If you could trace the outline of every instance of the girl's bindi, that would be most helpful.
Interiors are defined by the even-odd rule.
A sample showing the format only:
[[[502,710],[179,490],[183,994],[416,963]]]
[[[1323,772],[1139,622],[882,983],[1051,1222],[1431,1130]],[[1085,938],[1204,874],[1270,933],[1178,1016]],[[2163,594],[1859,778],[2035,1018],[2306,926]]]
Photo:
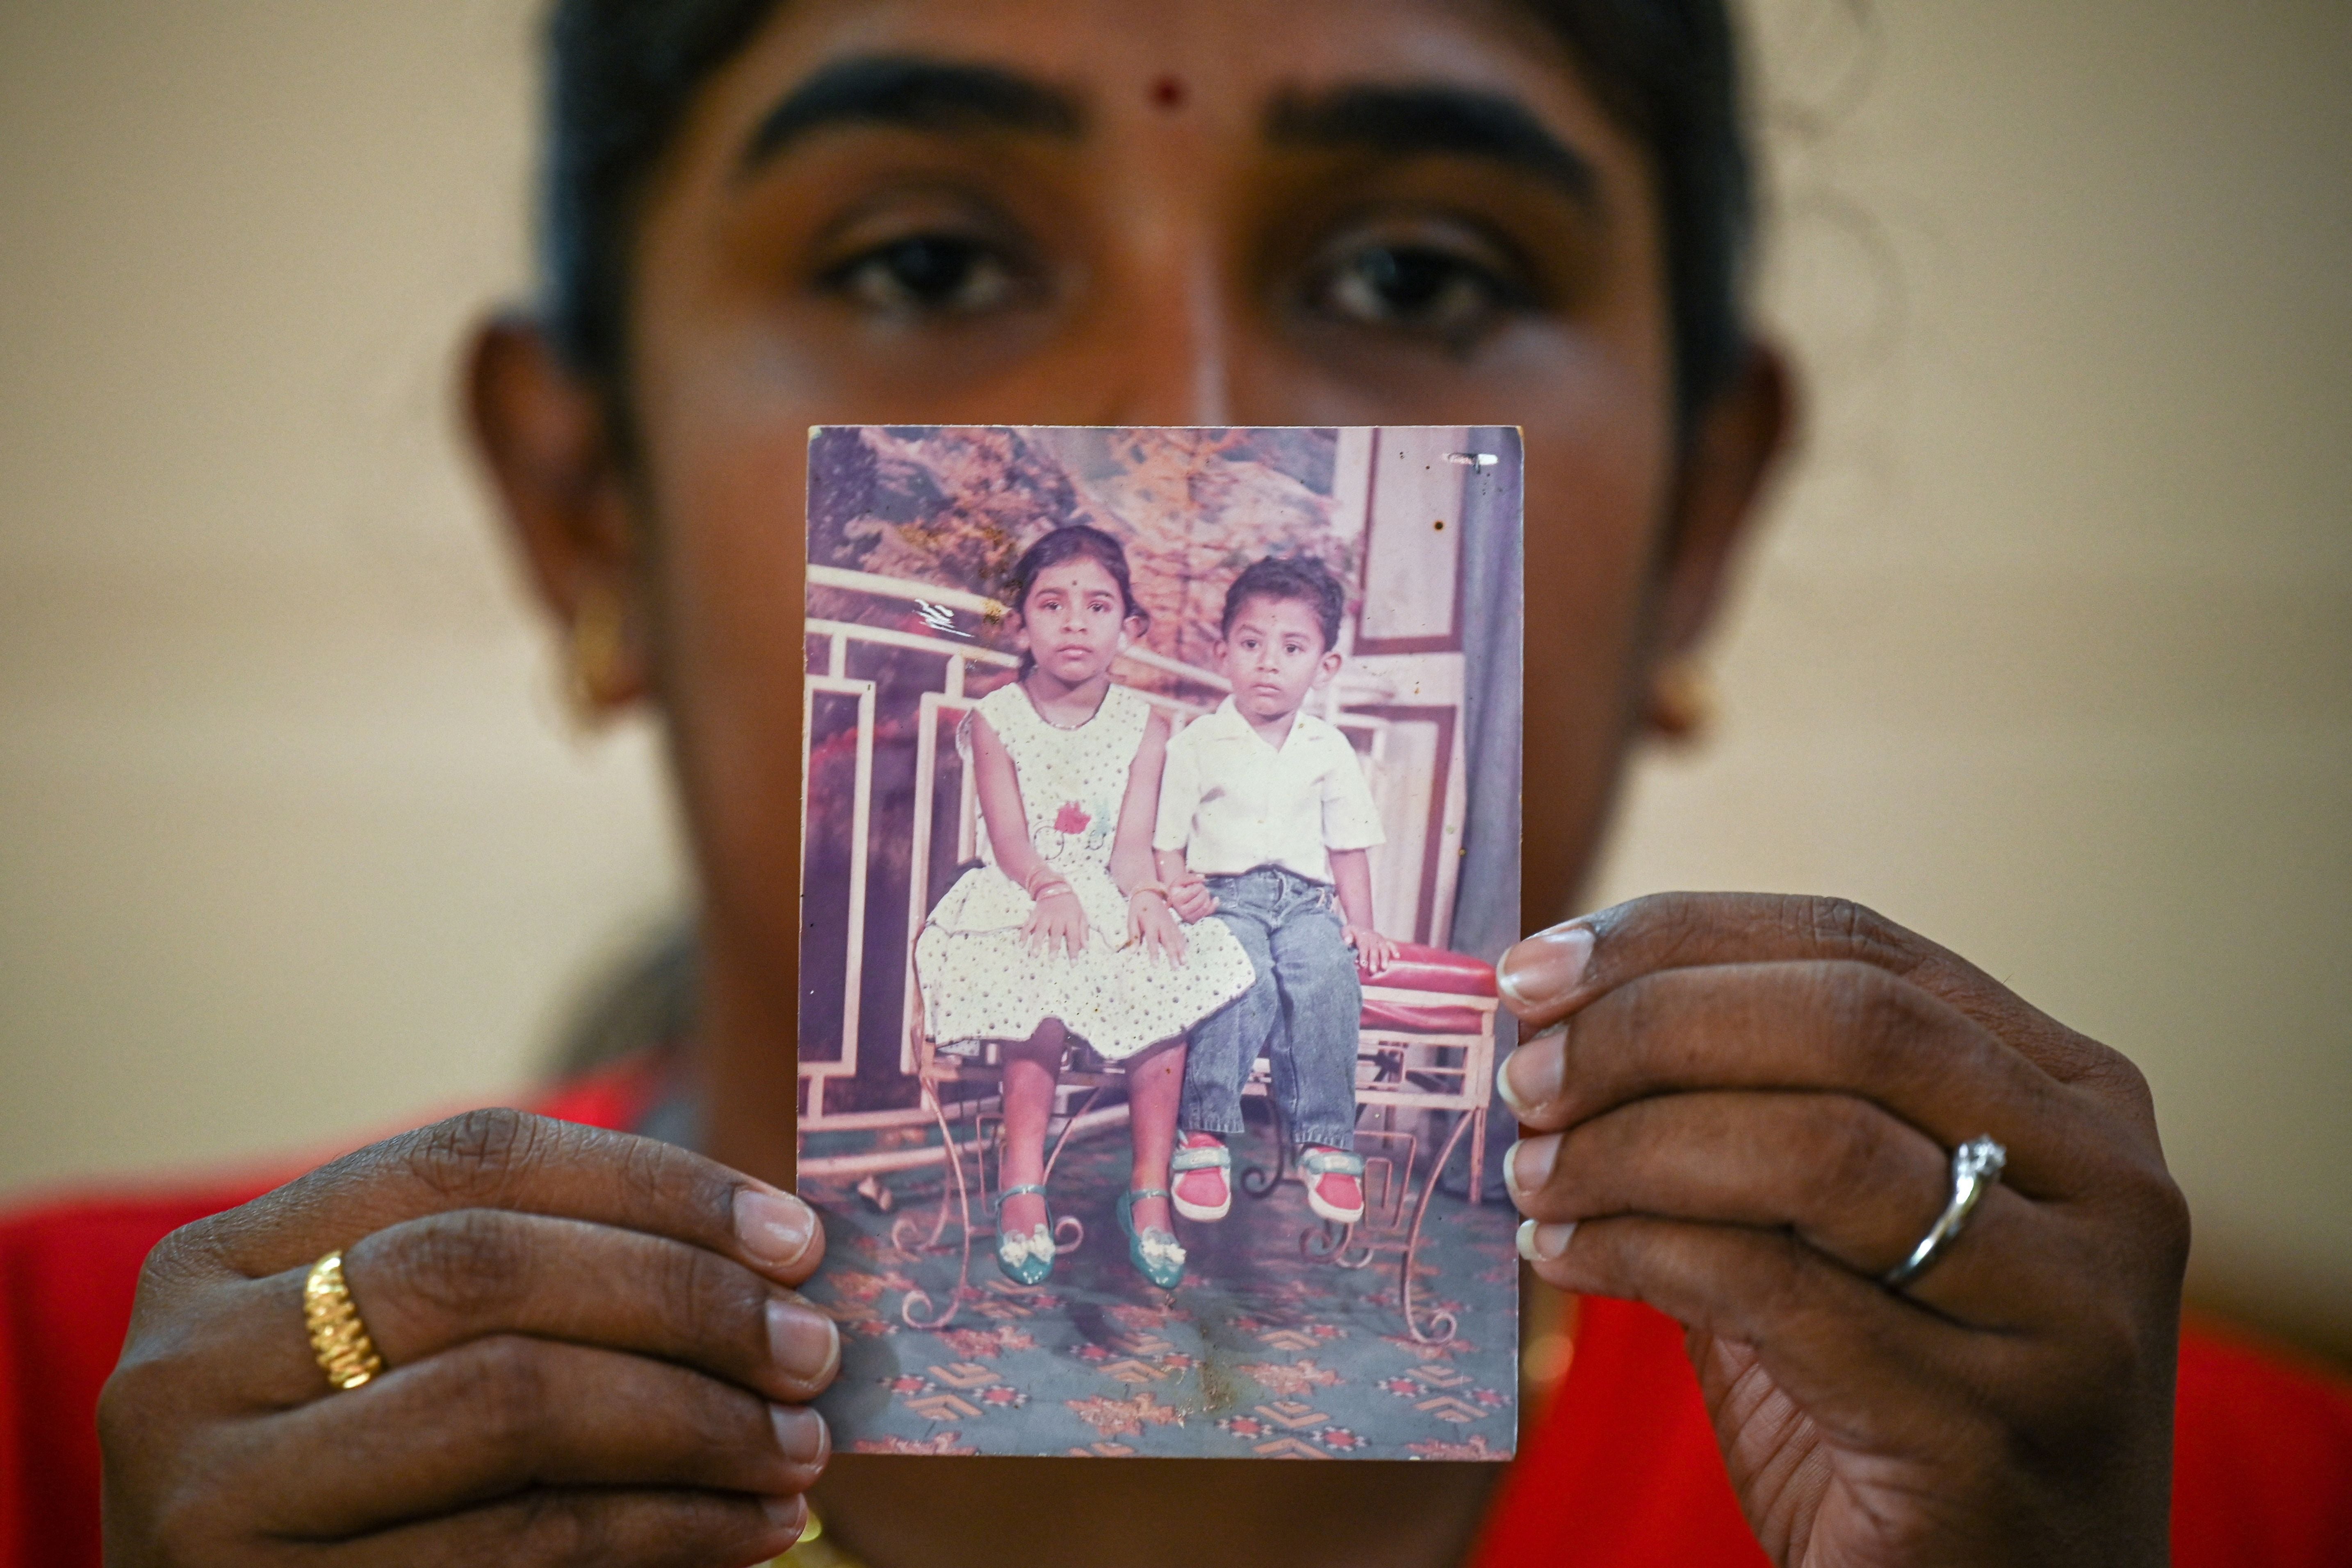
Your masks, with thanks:
[[[1154,79],[1150,88],[1150,100],[1157,107],[1164,110],[1172,110],[1181,108],[1187,98],[1186,85],[1181,79],[1172,75],[1162,75]]]

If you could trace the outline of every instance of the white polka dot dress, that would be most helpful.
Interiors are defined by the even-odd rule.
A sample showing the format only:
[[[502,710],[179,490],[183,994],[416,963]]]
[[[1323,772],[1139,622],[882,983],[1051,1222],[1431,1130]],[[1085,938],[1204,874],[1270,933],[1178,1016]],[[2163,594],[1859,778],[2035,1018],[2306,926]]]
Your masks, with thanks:
[[[938,1048],[968,1054],[982,1041],[1024,1041],[1052,1017],[1106,1059],[1118,1060],[1183,1032],[1248,989],[1255,978],[1250,959],[1222,922],[1213,919],[1181,927],[1187,944],[1181,964],[1126,942],[1128,901],[1110,876],[1108,862],[1129,773],[1152,713],[1148,702],[1131,691],[1113,685],[1091,720],[1067,730],[1046,723],[1016,681],[991,693],[977,705],[1013,762],[1033,844],[1055,874],[1070,883],[1087,916],[1088,937],[1079,955],[1031,953],[1022,935],[1035,904],[1020,885],[1000,868],[982,826],[982,865],[965,873],[933,909],[917,942],[915,958],[927,1031]],[[970,766],[969,743],[958,742]]]

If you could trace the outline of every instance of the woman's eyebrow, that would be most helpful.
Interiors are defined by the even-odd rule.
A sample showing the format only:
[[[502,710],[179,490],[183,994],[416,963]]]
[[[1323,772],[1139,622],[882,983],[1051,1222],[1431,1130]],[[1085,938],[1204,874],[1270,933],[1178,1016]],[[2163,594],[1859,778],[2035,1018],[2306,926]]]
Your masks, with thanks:
[[[1077,101],[1061,90],[1001,68],[908,56],[877,55],[843,58],[818,70],[769,110],[746,142],[738,168],[751,174],[794,141],[823,128],[863,123],[925,130],[977,129],[1034,133],[1066,139],[1081,134],[1085,120]]]
[[[1351,84],[1308,95],[1292,89],[1275,99],[1266,114],[1265,135],[1275,143],[1332,151],[1363,151],[1396,158],[1437,155],[1483,159],[1538,174],[1589,208],[1600,205],[1600,180],[1591,161],[1548,129],[1529,108],[1505,94],[1441,83]]]

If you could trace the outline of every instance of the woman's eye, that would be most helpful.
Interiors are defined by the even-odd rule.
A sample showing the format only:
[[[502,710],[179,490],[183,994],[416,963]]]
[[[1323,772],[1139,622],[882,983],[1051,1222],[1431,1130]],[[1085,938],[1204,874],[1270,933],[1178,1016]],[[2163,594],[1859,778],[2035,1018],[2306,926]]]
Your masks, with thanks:
[[[1013,293],[1015,275],[1002,257],[990,247],[970,239],[942,235],[920,235],[896,240],[866,252],[835,268],[826,280],[859,304],[877,311],[904,314],[972,314],[1003,303]]]
[[[1519,301],[1518,293],[1491,269],[1446,250],[1418,245],[1373,245],[1349,254],[1327,274],[1318,291],[1318,304],[1328,312],[1356,322],[1458,340],[1475,336]]]

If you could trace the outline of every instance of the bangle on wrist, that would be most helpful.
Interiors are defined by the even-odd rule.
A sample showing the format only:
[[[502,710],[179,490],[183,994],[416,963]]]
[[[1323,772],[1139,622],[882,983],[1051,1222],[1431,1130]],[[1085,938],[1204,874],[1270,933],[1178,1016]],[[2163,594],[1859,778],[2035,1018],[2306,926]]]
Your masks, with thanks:
[[[1041,902],[1046,898],[1066,894],[1075,896],[1074,887],[1066,879],[1055,879],[1030,892],[1034,902]]]
[[[1147,881],[1137,886],[1129,894],[1129,900],[1148,893],[1160,896],[1164,901],[1170,899],[1169,889],[1161,883],[1155,881]]]

